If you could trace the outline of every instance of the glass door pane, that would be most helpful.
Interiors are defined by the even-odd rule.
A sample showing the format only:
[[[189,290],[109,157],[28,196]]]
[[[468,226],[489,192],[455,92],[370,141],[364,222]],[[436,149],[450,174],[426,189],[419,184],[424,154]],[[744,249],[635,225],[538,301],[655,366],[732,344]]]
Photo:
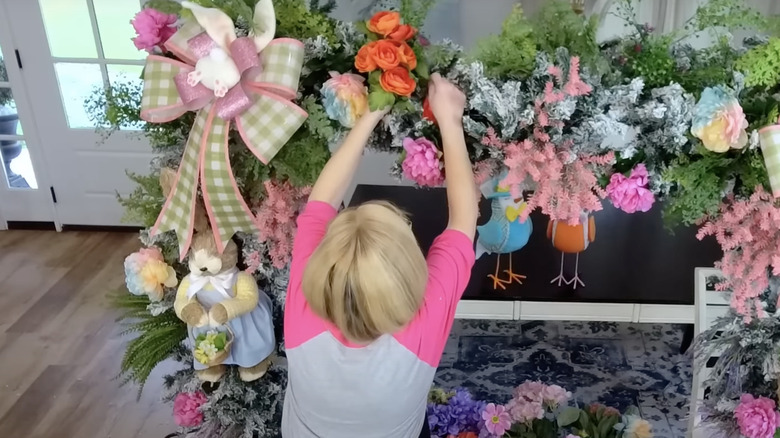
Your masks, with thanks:
[[[38,187],[30,155],[19,118],[16,105],[8,76],[5,58],[0,47],[0,156],[2,160],[2,166],[5,183],[8,188],[17,189],[37,189]]]

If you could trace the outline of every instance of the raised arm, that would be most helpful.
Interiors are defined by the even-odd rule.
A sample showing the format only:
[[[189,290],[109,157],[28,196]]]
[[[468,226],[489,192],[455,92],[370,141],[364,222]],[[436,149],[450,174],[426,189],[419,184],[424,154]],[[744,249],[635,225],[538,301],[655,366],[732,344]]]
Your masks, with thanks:
[[[369,137],[376,126],[387,111],[368,112],[358,120],[341,145],[326,164],[316,182],[309,197],[309,201],[321,201],[338,208],[342,202],[347,189],[353,178]]]
[[[478,215],[478,202],[472,168],[466,147],[462,124],[462,119],[465,103],[465,95],[454,85],[437,74],[432,74],[429,89],[429,99],[432,110],[440,128],[442,139],[445,165],[449,218],[448,228],[460,231],[473,240],[475,234]]]

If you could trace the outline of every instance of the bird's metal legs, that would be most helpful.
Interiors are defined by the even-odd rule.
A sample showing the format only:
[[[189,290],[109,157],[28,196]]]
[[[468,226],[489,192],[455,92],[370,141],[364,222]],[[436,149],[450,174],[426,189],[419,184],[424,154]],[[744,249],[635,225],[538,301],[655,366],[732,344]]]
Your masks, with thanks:
[[[500,279],[498,276],[500,264],[500,254],[497,254],[497,260],[496,269],[494,274],[488,275],[488,278],[491,278],[493,281],[493,289],[495,290],[499,288],[506,291],[506,286],[504,285],[511,283],[511,279],[508,281]],[[511,257],[510,262],[511,264]]]
[[[579,253],[576,254],[575,271],[574,277],[572,279],[568,280],[565,278],[563,273],[565,253],[561,253],[561,267],[559,275],[552,280],[551,280],[550,284],[557,282],[558,286],[562,286],[564,284],[569,285],[573,285],[573,289],[576,289],[578,285],[585,288],[584,282],[580,279],[579,274]]]
[[[558,282],[558,286],[562,286],[565,282],[565,284],[569,284],[569,283],[565,278],[563,275],[564,261],[565,253],[561,252],[561,263],[560,272],[558,276],[551,280],[551,284],[556,282],[557,281]]]
[[[578,282],[582,287],[586,287],[585,286],[584,282],[579,278],[578,261],[579,263],[579,253],[577,253],[576,257],[575,270],[575,274],[573,278],[566,283],[568,284],[572,284],[573,282],[573,289],[577,288]]]
[[[517,274],[513,272],[512,255],[510,252],[509,257],[509,269],[504,271],[503,272],[507,273],[509,277],[508,283],[516,282],[520,284],[522,284],[521,280],[525,280],[527,277],[524,275]]]

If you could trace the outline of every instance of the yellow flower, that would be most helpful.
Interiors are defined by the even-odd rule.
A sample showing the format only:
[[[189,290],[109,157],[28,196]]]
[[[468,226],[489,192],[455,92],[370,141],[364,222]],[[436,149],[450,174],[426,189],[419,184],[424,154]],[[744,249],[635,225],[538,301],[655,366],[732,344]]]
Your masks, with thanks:
[[[654,438],[651,430],[651,426],[649,422],[643,419],[639,419],[638,417],[634,417],[627,426],[625,431],[624,438]]]
[[[149,260],[142,268],[140,272],[140,276],[143,283],[144,290],[149,296],[152,301],[160,301],[163,296],[163,286],[170,287],[176,286],[177,282],[175,271],[163,261],[157,260]]]
[[[196,348],[193,353],[196,360],[202,364],[206,365],[209,361],[208,357],[200,348]]]

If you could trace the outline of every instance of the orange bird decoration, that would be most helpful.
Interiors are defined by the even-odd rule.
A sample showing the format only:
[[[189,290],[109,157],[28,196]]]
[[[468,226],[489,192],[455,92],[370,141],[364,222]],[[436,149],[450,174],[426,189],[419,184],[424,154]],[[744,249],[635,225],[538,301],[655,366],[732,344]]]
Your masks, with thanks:
[[[553,279],[550,283],[557,282],[559,287],[564,283],[568,285],[573,284],[574,289],[579,285],[583,287],[585,286],[584,282],[579,278],[578,266],[579,262],[579,253],[587,249],[591,243],[595,241],[595,234],[596,230],[594,218],[586,213],[582,213],[580,217],[580,222],[576,225],[571,225],[566,222],[556,220],[552,220],[548,223],[547,232],[547,237],[556,249],[562,252],[561,259],[561,267],[559,275]],[[568,280],[563,275],[565,254],[576,254],[575,272],[574,277]]]

